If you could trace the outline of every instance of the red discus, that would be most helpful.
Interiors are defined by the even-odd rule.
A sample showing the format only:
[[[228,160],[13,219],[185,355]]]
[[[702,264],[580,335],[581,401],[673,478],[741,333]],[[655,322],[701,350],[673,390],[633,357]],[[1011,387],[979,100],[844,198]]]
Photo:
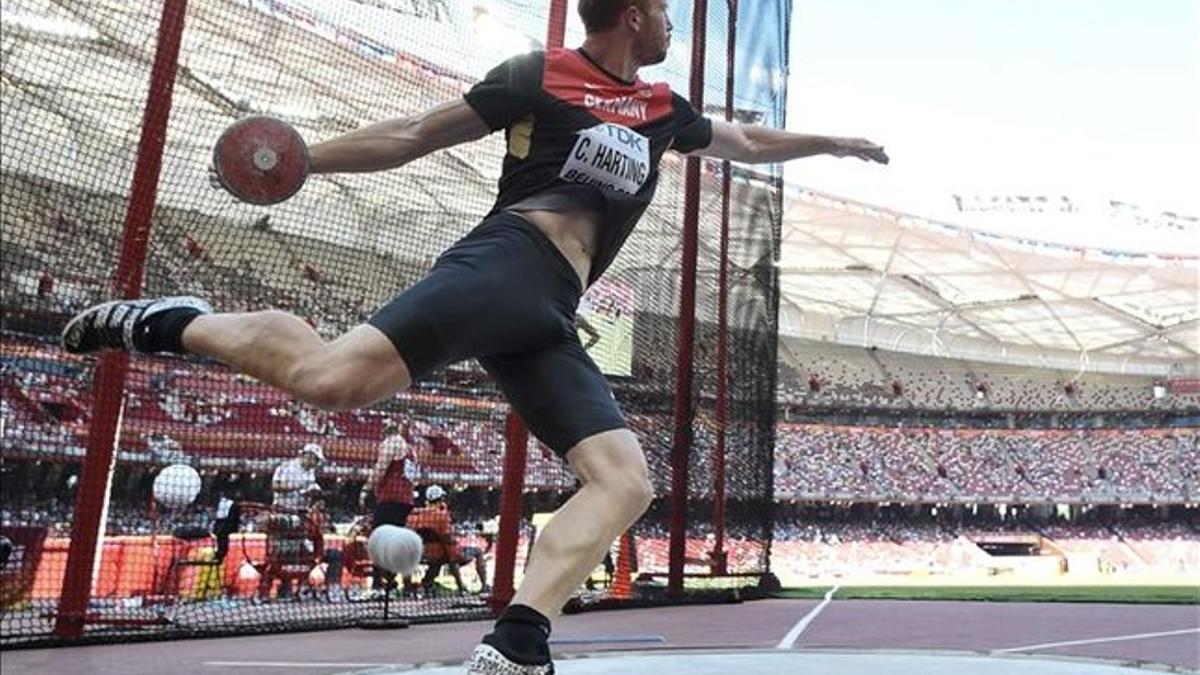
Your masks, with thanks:
[[[224,188],[239,200],[258,205],[276,204],[290,198],[304,185],[309,172],[309,156],[307,146],[299,134],[285,122],[265,116],[250,116],[237,121],[222,134],[214,147],[214,166],[217,179]]]

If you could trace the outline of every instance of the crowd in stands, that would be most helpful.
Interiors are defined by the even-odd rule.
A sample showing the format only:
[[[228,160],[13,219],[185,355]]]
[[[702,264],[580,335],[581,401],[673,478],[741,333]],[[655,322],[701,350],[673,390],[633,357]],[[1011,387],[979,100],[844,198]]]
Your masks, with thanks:
[[[946,574],[998,565],[997,559],[982,549],[987,541],[1016,537],[1036,544],[1044,555],[1060,555],[1072,570],[1093,573],[1200,574],[1200,510],[1193,506],[1144,506],[1140,507],[965,504],[940,505],[833,502],[782,502],[775,505],[773,526],[765,530],[762,522],[729,520],[723,539],[729,571],[761,569],[763,557],[769,552],[776,572],[793,578],[855,575]],[[187,508],[150,510],[143,502],[123,497],[110,504],[105,534],[169,536],[183,527],[208,531],[214,518],[211,482],[197,502]],[[0,508],[0,526],[46,526],[50,537],[69,537],[73,494],[67,489],[35,501],[14,499],[9,485],[5,505]],[[667,503],[661,499],[633,528],[638,570],[665,571],[669,536]],[[478,488],[455,490],[449,499],[458,538],[471,541],[498,512],[498,494]],[[711,520],[702,518],[690,524],[685,556],[691,571],[707,571],[717,558]],[[334,530],[344,533],[362,513],[353,507],[353,491],[330,491],[327,513]],[[563,498],[561,494],[526,495],[526,518],[535,513],[553,511]],[[522,520],[522,558],[526,553],[530,533],[528,520]],[[774,541],[769,549],[763,544],[769,532]],[[254,530],[253,523],[244,523],[243,530]]]
[[[783,423],[777,424],[774,453],[775,491],[782,498],[823,498],[933,500],[1043,499],[1108,501],[1187,500],[1200,494],[1200,437],[1194,429],[1144,430],[1091,429],[1047,430],[906,428]],[[278,391],[215,365],[177,360],[137,360],[128,379],[120,459],[156,464],[193,463],[197,469],[262,472],[306,442],[324,443],[331,458],[329,474],[351,480],[372,456],[386,417],[410,423],[428,442],[426,463],[431,479],[486,485],[502,474],[505,406],[494,392],[472,383],[466,391],[444,383],[408,391],[395,401],[397,410],[377,409],[331,414],[301,406]],[[5,450],[34,459],[81,456],[85,443],[89,402],[86,364],[40,342],[9,338],[0,362]],[[667,416],[629,413],[630,422],[642,438],[660,488],[666,488],[673,429]],[[570,488],[575,479],[550,451],[531,439],[527,460],[527,485],[540,488]],[[699,413],[694,427],[693,475],[698,486],[710,485],[715,426],[707,413]],[[729,495],[754,494],[754,476],[729,470]],[[729,433],[732,452],[739,452],[737,432]]]
[[[307,442],[323,443],[332,459],[329,469],[339,477],[348,477],[363,469],[373,456],[386,418],[411,425],[416,436],[425,439],[425,465],[431,479],[480,484],[492,483],[502,470],[506,408],[494,393],[470,385],[466,390],[443,383],[413,389],[401,395],[391,407],[331,414],[299,405],[277,390],[216,366],[182,361],[141,360],[134,363],[127,381],[119,459],[156,464],[191,463],[198,469],[263,472]],[[81,456],[85,443],[90,401],[84,361],[61,356],[53,347],[28,340],[9,339],[0,358],[0,384],[3,388],[3,441],[10,454],[47,459]],[[569,487],[574,481],[560,461],[535,440],[530,441],[526,481],[532,487]]]
[[[1039,367],[969,361],[950,357],[934,357],[790,338],[780,340],[779,403],[807,408],[852,408],[886,410],[968,411],[1005,411],[1010,412],[1051,411],[1066,412],[1089,411],[1144,412],[1200,410],[1200,396],[1167,394],[1160,377],[1068,372]]]
[[[493,488],[502,476],[506,404],[474,367],[447,372],[376,409],[329,415],[297,404],[279,392],[210,363],[177,359],[136,359],[128,379],[117,466],[189,463],[211,480],[232,474],[262,482],[274,465],[308,441],[321,442],[329,456],[322,480],[339,485],[362,480],[387,417],[413,424],[427,441],[427,479]],[[913,428],[783,422],[777,426],[774,453],[775,488],[778,498],[919,501],[1194,501],[1200,492],[1200,443],[1196,430],[1050,429],[1046,430]],[[80,270],[115,270],[121,203],[97,199],[75,213],[47,206],[73,201],[60,194],[13,211],[24,216],[7,242],[0,284],[6,301],[4,347],[0,360],[0,438],[7,462],[78,462],[86,446],[93,361],[66,356],[48,340],[67,315],[109,294],[108,280]],[[274,306],[296,312],[328,338],[363,320],[391,289],[418,278],[421,264],[276,232],[268,219],[230,231],[228,222],[163,209],[155,228],[145,280],[152,293],[200,292],[228,311]],[[1065,373],[784,340],[780,348],[779,395],[785,409],[928,411],[1185,411],[1197,408],[1195,397],[1154,395],[1153,379]],[[947,564],[971,552],[945,549],[964,531],[903,518],[837,523],[786,518],[779,521],[779,540],[806,546],[857,545],[876,567],[925,547]],[[658,397],[670,372],[635,355],[633,381],[618,384],[617,393],[644,445],[659,492],[667,489],[674,425],[659,399],[642,409],[636,396]],[[525,484],[535,489],[568,491],[576,481],[558,458],[532,439],[528,448]],[[693,426],[692,483],[695,494],[707,496],[713,473],[714,421],[702,412]],[[5,497],[2,519],[9,523],[36,523],[61,530],[70,519],[66,503],[43,499],[18,504]],[[145,507],[128,499],[109,514],[112,533],[146,533]],[[754,496],[762,478],[732,468],[728,473],[727,495]],[[1116,532],[1133,544],[1192,532],[1155,526]],[[23,184],[8,192],[23,199],[52,188]],[[711,362],[702,326],[698,361]],[[334,499],[329,505],[338,519],[353,515]],[[737,449],[738,431],[726,442]],[[897,550],[896,541],[918,542]]]
[[[1200,461],[1200,435],[1193,429],[1155,430],[965,430],[850,427],[783,423],[777,429],[775,467],[776,494],[792,498],[861,498],[866,494],[882,500],[1010,501],[1043,500],[1076,501],[1191,501],[1200,495],[1200,486],[1195,479],[1195,467]]]

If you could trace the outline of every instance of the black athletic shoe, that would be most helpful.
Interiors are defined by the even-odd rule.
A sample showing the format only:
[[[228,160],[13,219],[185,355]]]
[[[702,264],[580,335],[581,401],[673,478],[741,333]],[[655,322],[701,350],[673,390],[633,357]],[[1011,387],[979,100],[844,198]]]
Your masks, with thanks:
[[[549,663],[538,665],[527,665],[514,662],[490,645],[482,644],[477,646],[471,656],[465,664],[467,671],[467,675],[555,675],[555,670],[553,663]]]
[[[67,352],[76,354],[89,353],[106,348],[122,349],[128,351],[155,352],[153,336],[144,335],[147,319],[167,311],[184,309],[203,314],[211,313],[211,306],[204,300],[191,296],[172,297],[138,300],[121,300],[108,302],[93,306],[76,315],[63,330],[61,337],[61,345]]]

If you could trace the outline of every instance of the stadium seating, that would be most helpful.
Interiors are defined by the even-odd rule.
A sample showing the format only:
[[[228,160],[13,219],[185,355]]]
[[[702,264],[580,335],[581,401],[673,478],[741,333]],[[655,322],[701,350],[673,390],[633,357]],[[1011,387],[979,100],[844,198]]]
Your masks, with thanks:
[[[776,449],[776,492],[780,497],[803,499],[860,499],[867,495],[879,500],[918,501],[1160,501],[1188,501],[1200,494],[1193,467],[1199,459],[1196,429],[1152,430],[994,430],[906,429],[789,424],[778,425]]]
[[[1200,493],[1200,441],[1195,429],[960,429],[904,424],[906,413],[1096,413],[1189,412],[1198,407],[1194,396],[1154,397],[1152,378],[1078,373],[898,353],[787,338],[781,340],[778,386],[781,410],[803,409],[807,414],[890,411],[893,426],[779,423],[776,431],[775,492],[780,499],[925,502],[1064,501],[1194,501]],[[309,440],[323,443],[330,458],[325,475],[353,483],[373,458],[385,416],[378,411],[325,414],[298,405],[276,390],[207,362],[172,360],[135,360],[129,378],[118,466],[157,466],[184,458],[212,477],[249,474],[260,490],[271,468]],[[6,333],[0,361],[4,453],[33,461],[78,459],[85,448],[90,390],[82,360],[64,354],[45,339],[68,314],[106,295],[106,281],[78,270],[111,270],[119,247],[110,228],[89,225],[98,205],[68,213],[27,202],[5,210],[5,226],[20,227],[23,235],[7,243],[0,283],[8,306],[23,314],[23,328],[44,338]],[[363,295],[369,279],[415,280],[421,267],[384,255],[354,255],[354,264],[321,265],[350,255],[333,244],[240,223],[236,240],[226,235],[230,223],[211,218],[175,218],[169,208],[161,210],[146,276],[156,289],[204,291],[221,310],[245,310],[267,304],[295,311],[329,337],[363,320],[383,298]],[[784,517],[777,523],[775,556],[798,575],[819,575],[834,569],[878,573],[918,569],[933,572],[964,564],[978,552],[965,542],[970,530],[933,523],[811,521]],[[490,389],[476,387],[477,368],[455,370],[399,397],[397,417],[417,423],[437,442],[430,479],[493,488],[502,474],[504,405]],[[1068,552],[1092,556],[1116,569],[1198,569],[1194,529],[1189,525],[1149,522],[1114,526],[1053,525],[1040,532]],[[5,502],[0,522],[44,525],[63,535],[71,517],[69,500],[19,499]],[[575,479],[547,449],[530,441],[525,484],[536,489],[569,490]],[[697,496],[708,494],[714,424],[698,418],[693,462]],[[143,504],[115,500],[108,528],[114,534],[146,534],[153,528]],[[642,524],[637,555],[643,570],[666,565],[666,530]],[[647,415],[629,416],[648,447],[670,448],[670,424]],[[712,396],[711,329],[698,327],[701,395]],[[652,364],[634,361],[635,378],[617,383],[620,397],[653,396],[638,380],[654,373]],[[729,538],[731,560],[753,557],[755,544],[746,538]],[[163,514],[163,526],[196,524],[202,513]],[[163,433],[179,446],[174,457],[148,439]],[[665,452],[649,454],[654,475],[667,476]],[[704,560],[707,543],[689,540],[689,559]],[[351,508],[334,500],[330,512],[348,519]],[[60,257],[66,249],[85,258],[68,262]],[[21,200],[37,190],[19,189]]]
[[[1161,378],[1093,373],[1064,372],[1040,367],[966,361],[958,358],[925,356],[783,337],[780,352],[779,402],[816,409],[847,407],[892,410],[963,411],[1006,411],[1020,413],[1035,411],[1081,412],[1180,411],[1200,409],[1200,399],[1195,396],[1154,396],[1154,385],[1161,383]]]

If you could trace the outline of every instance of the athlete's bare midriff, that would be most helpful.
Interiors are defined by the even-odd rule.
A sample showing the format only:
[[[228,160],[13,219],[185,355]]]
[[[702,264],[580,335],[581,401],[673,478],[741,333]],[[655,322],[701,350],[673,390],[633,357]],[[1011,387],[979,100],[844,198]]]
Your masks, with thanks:
[[[586,288],[594,255],[596,250],[601,219],[599,215],[591,211],[569,211],[565,212],[542,210],[514,210],[534,225],[550,239],[571,265],[579,277],[582,288]]]

